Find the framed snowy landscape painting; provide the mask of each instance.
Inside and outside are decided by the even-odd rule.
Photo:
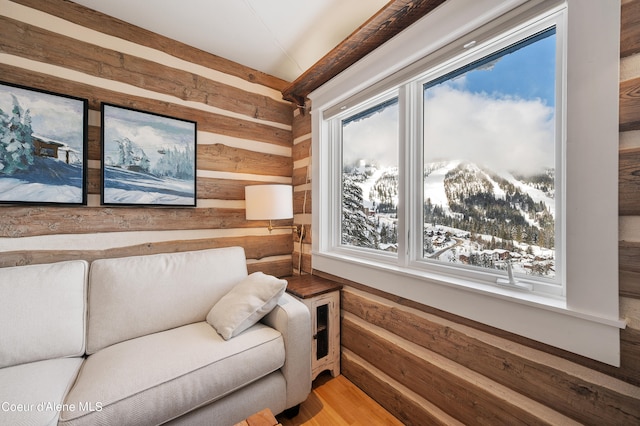
[[[43,204],[86,205],[87,141],[87,120],[88,100],[8,83],[0,82],[0,203],[11,204],[29,203]]]
[[[102,102],[101,108],[102,116],[102,204],[111,205],[179,206],[192,207],[196,205],[196,122],[122,107]]]

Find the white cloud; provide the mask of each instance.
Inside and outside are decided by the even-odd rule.
[[[546,105],[541,100],[525,100],[509,96],[493,97],[484,93],[474,94],[445,86],[431,88],[432,93],[425,103],[425,156],[428,161],[447,159],[469,160],[496,170],[514,170],[522,172],[539,171],[542,167],[554,167],[554,109]]]
[[[398,166],[398,103],[361,120],[348,123],[343,129],[343,163],[348,164],[363,159],[370,161],[375,161],[381,166]]]
[[[430,90],[430,96],[425,103],[426,126],[425,131],[425,161],[458,160],[471,161],[498,171],[536,172],[555,165],[555,141],[554,108],[544,104],[542,100],[526,100],[517,97],[464,91],[465,78],[458,78],[453,85],[441,85]],[[348,123],[343,129],[343,161],[347,164],[362,159],[375,161],[384,166],[395,166],[398,161],[398,111],[397,104],[361,120]]]

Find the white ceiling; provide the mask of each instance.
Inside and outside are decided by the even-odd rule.
[[[288,81],[293,81],[385,5],[389,0],[108,0],[73,0],[77,3],[135,25],[222,57]]]

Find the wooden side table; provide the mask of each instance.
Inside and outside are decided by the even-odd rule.
[[[323,371],[328,370],[334,378],[340,374],[340,292],[342,284],[313,275],[302,275],[298,276],[284,277],[288,282],[286,291],[304,303],[310,309],[312,329],[312,381]]]

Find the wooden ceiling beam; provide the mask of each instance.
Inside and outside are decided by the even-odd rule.
[[[391,0],[388,4],[357,29],[349,36],[282,91],[283,99],[293,102],[299,106],[304,106],[306,98],[310,93],[387,41],[446,1],[447,0]]]
[[[640,53],[640,0],[630,0],[623,3],[621,7],[621,30],[620,53],[620,57],[625,57]]]

